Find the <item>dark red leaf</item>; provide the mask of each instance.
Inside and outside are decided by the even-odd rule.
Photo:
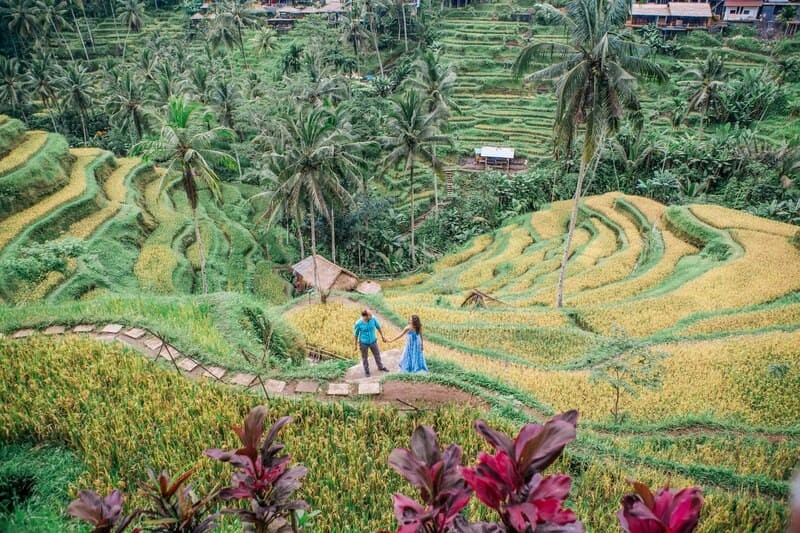
[[[436,438],[436,433],[429,426],[420,425],[414,430],[411,440],[410,448],[414,455],[420,460],[430,466],[437,462],[441,459],[441,453],[438,446]]]
[[[495,449],[503,451],[510,456],[514,456],[514,447],[512,441],[503,433],[493,429],[483,420],[477,420],[475,423],[475,430],[488,441]]]

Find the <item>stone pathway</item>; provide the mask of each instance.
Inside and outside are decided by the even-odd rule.
[[[81,324],[70,329],[62,325],[49,326],[40,332],[34,329],[23,329],[16,331],[9,336],[14,339],[23,339],[40,333],[48,336],[83,335],[105,342],[119,342],[131,347],[153,360],[162,360],[188,376],[197,379],[211,379],[232,386],[261,389],[269,395],[318,394],[323,393],[332,399],[356,396],[371,397],[380,396],[382,392],[381,378],[385,375],[398,372],[398,365],[401,354],[399,349],[388,350],[382,354],[382,362],[391,371],[387,373],[379,371],[373,358],[370,358],[371,377],[365,377],[361,363],[356,364],[348,370],[342,382],[333,382],[325,384],[314,381],[297,381],[292,391],[287,382],[273,379],[264,380],[253,374],[232,371],[218,366],[207,366],[195,359],[184,354],[158,336],[145,329],[115,323],[99,324]]]

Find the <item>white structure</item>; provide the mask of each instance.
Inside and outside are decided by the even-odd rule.
[[[758,20],[759,12],[764,2],[760,0],[726,0],[724,6],[724,20],[735,22],[750,22]]]

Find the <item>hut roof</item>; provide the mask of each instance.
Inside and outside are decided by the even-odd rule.
[[[381,286],[376,282],[369,280],[360,283],[356,288],[356,292],[367,295],[374,294],[381,292]]]
[[[665,16],[665,17],[670,15],[670,10],[668,5],[651,3],[643,4],[633,3],[631,10],[631,14],[634,16],[654,16],[658,17]]]
[[[510,159],[514,159],[514,148],[510,147],[505,147],[483,146],[480,153],[481,157],[487,158]]]
[[[334,284],[339,276],[343,274],[357,280],[358,276],[336,264],[317,254],[316,256],[309,256],[292,266],[293,272],[302,277],[308,285],[314,286],[314,257],[316,257],[316,262],[318,271],[317,276],[319,284],[317,288],[324,291],[330,289]]]
[[[709,3],[687,2],[668,2],[671,17],[707,18],[711,18],[712,14]]]

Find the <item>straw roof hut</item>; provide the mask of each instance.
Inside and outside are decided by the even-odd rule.
[[[358,285],[358,278],[355,274],[328,260],[320,255],[315,256],[309,256],[292,266],[293,273],[297,280],[305,287],[315,287],[314,260],[316,257],[317,278],[319,285],[317,289],[321,291],[340,290],[351,291]]]

